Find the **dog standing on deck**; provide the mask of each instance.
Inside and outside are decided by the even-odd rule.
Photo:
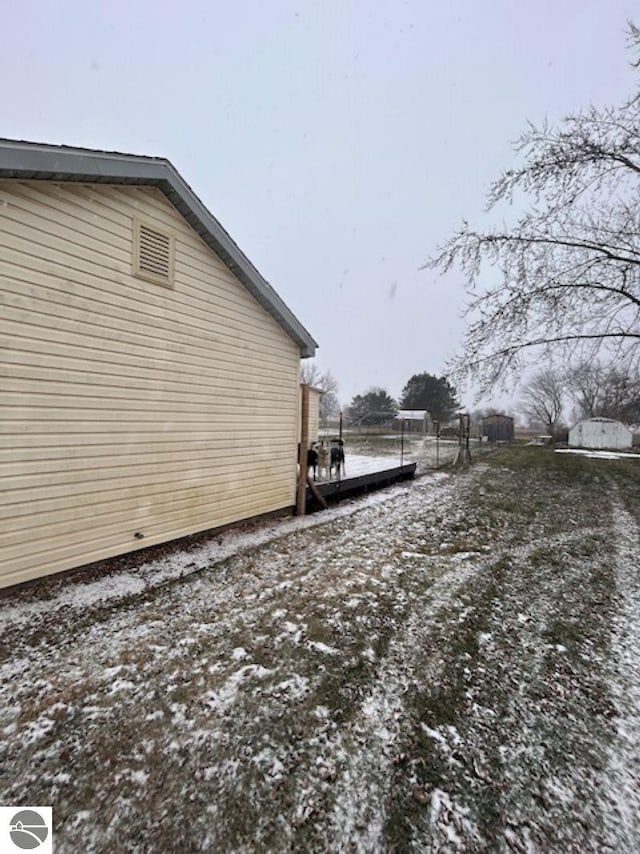
[[[317,442],[312,443],[307,452],[307,470],[311,469],[313,473],[313,479],[315,482],[317,474],[318,459]]]
[[[323,440],[317,448],[318,460],[318,474],[319,478],[329,480],[331,475],[331,456],[330,449]]]
[[[331,475],[335,471],[336,477],[340,478],[340,476],[345,474],[345,466],[344,443],[342,439],[331,439],[330,458],[330,471]]]

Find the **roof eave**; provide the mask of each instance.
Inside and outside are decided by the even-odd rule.
[[[0,141],[0,178],[7,179],[63,181],[141,185],[158,187],[174,207],[228,267],[254,297],[299,347],[301,358],[314,357],[318,344],[245,255],[218,221],[208,210],[167,159],[67,148],[24,142]]]

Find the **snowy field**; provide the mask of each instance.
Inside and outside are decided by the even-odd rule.
[[[603,851],[640,851],[640,494],[635,461],[600,461],[526,448],[501,450],[462,473],[439,472],[306,518],[244,526],[209,541],[98,577],[52,579],[0,599],[0,803],[54,805],[56,851]]]

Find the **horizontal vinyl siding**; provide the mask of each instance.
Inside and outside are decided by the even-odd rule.
[[[296,345],[155,189],[0,181],[0,369],[1,379],[0,458],[0,587],[289,506],[294,502],[299,354]],[[139,216],[175,237],[175,276],[171,289],[132,276],[132,217]]]
[[[310,442],[319,439],[319,416],[320,394],[313,389],[310,389],[309,394],[309,419],[308,434]]]

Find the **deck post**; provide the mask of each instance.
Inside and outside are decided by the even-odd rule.
[[[300,436],[298,466],[298,475],[296,499],[296,515],[305,515],[306,507],[307,471],[308,473],[307,460],[309,433],[309,384],[302,383],[300,387],[301,388],[300,421],[301,427]]]
[[[318,504],[324,509],[328,509],[328,505],[325,499],[318,489],[316,485],[311,478],[307,475],[307,484]]]

